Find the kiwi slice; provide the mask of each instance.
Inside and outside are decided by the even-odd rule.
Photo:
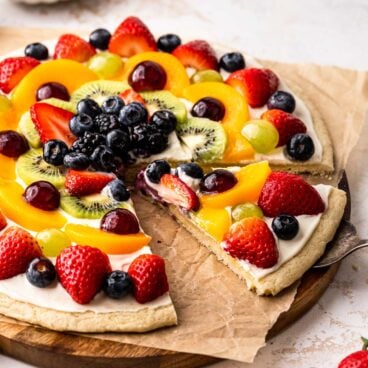
[[[49,104],[71,112],[75,114],[76,114],[76,107],[73,103],[59,99],[55,98],[48,98],[50,99],[46,99],[39,102],[41,102]]]
[[[177,118],[178,123],[185,123],[187,120],[187,111],[185,106],[183,102],[181,101],[170,92],[168,91],[157,91],[153,92],[142,92],[141,95],[145,101],[150,114],[151,115],[158,110],[171,110]]]
[[[18,158],[16,165],[16,170],[19,177],[28,185],[36,181],[43,180],[47,181],[53,184],[56,188],[60,188],[64,185],[65,179],[65,170],[63,166],[54,166],[47,163],[43,160],[43,154],[42,149],[35,149],[29,151],[23,155]]]
[[[72,196],[66,193],[62,193],[60,205],[63,210],[69,214],[77,218],[90,219],[100,219],[108,212],[114,209],[119,208],[123,208],[127,205],[123,202],[119,202],[103,194],[97,194],[81,197],[76,196]]]
[[[205,118],[189,118],[187,123],[181,124],[177,127],[177,133],[182,142],[192,151],[193,159],[204,162],[213,162],[222,158],[226,147],[227,137],[224,128],[218,123]]]
[[[71,95],[71,102],[75,107],[79,101],[86,98],[90,98],[94,100],[101,105],[108,97],[120,94],[123,91],[131,87],[127,83],[116,81],[102,80],[95,81],[89,82],[83,85],[78,89]]]
[[[18,126],[18,131],[25,136],[25,137],[28,141],[31,147],[35,148],[39,148],[42,145],[39,134],[33,122],[29,111],[26,111],[21,117]]]

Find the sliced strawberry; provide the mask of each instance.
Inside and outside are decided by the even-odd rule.
[[[236,71],[231,74],[226,81],[226,83],[232,86],[242,94],[246,98],[249,105],[254,108],[261,107],[266,104],[270,96],[277,90],[279,83],[278,77],[269,69],[255,68],[249,68]]]
[[[74,60],[78,62],[85,62],[89,60],[92,56],[96,54],[96,51],[91,44],[84,40],[78,36],[73,34],[63,34],[59,39],[55,47],[54,55],[54,59],[69,59]]]
[[[6,218],[2,212],[0,210],[0,231],[4,229],[7,225],[7,221]]]
[[[262,219],[255,217],[249,217],[235,223],[231,226],[229,231],[224,238],[225,246],[224,250],[230,254],[231,256],[242,260],[246,260],[252,264],[260,268],[269,268],[275,265],[278,260],[278,249],[273,235],[267,224]]]
[[[273,172],[268,177],[262,189],[258,202],[258,204],[262,210],[265,216],[271,217],[275,217],[282,214],[286,214],[295,216],[304,215],[316,215],[325,211],[325,205],[321,197],[316,189],[308,183],[300,176],[293,174],[281,172]]]
[[[24,77],[27,74],[35,67],[41,63],[37,60],[30,57],[13,57],[11,58],[6,58],[0,62],[0,88],[4,93],[8,93],[12,91]]]
[[[195,192],[186,184],[180,179],[176,176],[171,174],[166,174],[161,177],[160,181],[160,185],[158,189],[159,196],[166,202],[170,204],[174,204],[183,208],[187,210],[191,210],[195,211],[199,209],[200,204],[199,200]]]
[[[127,89],[119,94],[119,97],[123,99],[123,100],[126,105],[132,102],[138,102],[144,105],[145,105],[145,102],[143,98],[140,94],[136,92],[132,89]]]
[[[34,258],[42,256],[42,251],[34,237],[26,231],[16,226],[12,226],[5,230],[0,236],[0,280],[9,278],[25,272],[29,264]]]
[[[107,274],[111,272],[111,266],[108,256],[99,249],[88,246],[75,245],[64,249],[57,258],[56,263],[56,269],[58,277],[62,285],[72,298],[75,301],[80,304],[88,304],[101,289],[103,282]]]
[[[112,36],[109,45],[109,51],[124,57],[130,57],[136,54],[149,51],[157,51],[156,40],[148,28],[138,17],[130,16],[123,21],[118,27]]]
[[[115,175],[110,173],[96,172],[85,171],[69,170],[66,175],[65,187],[71,195],[80,196],[98,193],[112,180],[116,179]]]
[[[64,141],[67,145],[71,145],[76,138],[71,132],[69,128],[69,121],[75,115],[71,112],[51,105],[43,102],[40,102],[33,105],[30,110],[32,120],[40,136],[42,143],[44,143],[52,139],[58,139]]]
[[[267,120],[273,124],[277,129],[279,134],[279,138],[278,147],[285,145],[295,134],[302,133],[306,133],[307,129],[304,123],[299,119],[293,115],[284,111],[276,109],[272,109],[267,111],[262,114],[261,118]]]
[[[146,303],[151,301],[166,293],[169,289],[169,287],[165,270],[165,262],[159,255],[145,254],[136,258],[129,267],[128,273],[133,282],[134,288],[134,295],[138,303]]]
[[[204,70],[211,69],[218,70],[218,62],[215,51],[213,49],[206,41],[202,40],[195,40],[179,46],[174,50],[172,54],[180,60],[185,67],[189,67],[194,68],[198,70]]]

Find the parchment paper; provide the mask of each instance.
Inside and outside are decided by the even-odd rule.
[[[259,297],[246,290],[242,282],[184,230],[164,211],[140,198],[136,198],[135,204],[144,228],[153,237],[152,249],[166,259],[171,295],[179,316],[179,326],[144,334],[101,334],[93,337],[159,348],[213,356],[247,362],[251,362],[260,348],[265,344],[265,337],[281,313],[289,309],[295,296],[296,286],[290,288],[276,297]],[[328,128],[335,148],[335,157],[336,173],[330,182],[336,184],[341,171],[345,166],[349,155],[358,139],[367,113],[368,99],[368,73],[329,67],[324,67],[313,65],[290,65],[268,61],[263,64],[275,70],[284,79],[290,83],[300,97],[305,96],[317,108]],[[0,37],[1,53],[6,53],[29,42],[52,38],[60,33],[56,31],[35,30],[31,31],[7,30],[0,28]]]

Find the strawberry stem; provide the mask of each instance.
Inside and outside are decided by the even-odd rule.
[[[361,337],[362,341],[363,341],[363,345],[362,350],[367,350],[368,348],[368,339],[363,337]]]

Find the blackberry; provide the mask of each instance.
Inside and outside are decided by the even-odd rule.
[[[88,156],[92,154],[95,149],[99,146],[105,144],[106,140],[105,136],[101,134],[89,132],[85,132],[83,136],[75,141],[72,145],[71,149],[74,153],[75,152],[83,153]]]
[[[145,157],[162,152],[167,148],[168,142],[168,136],[161,131],[158,127],[153,124],[141,124],[134,127],[132,136],[131,138],[134,149],[134,153],[138,156]]]
[[[106,134],[113,130],[118,129],[122,126],[121,125],[118,119],[115,115],[104,114],[100,114],[94,118],[95,125],[97,126],[100,133]]]

